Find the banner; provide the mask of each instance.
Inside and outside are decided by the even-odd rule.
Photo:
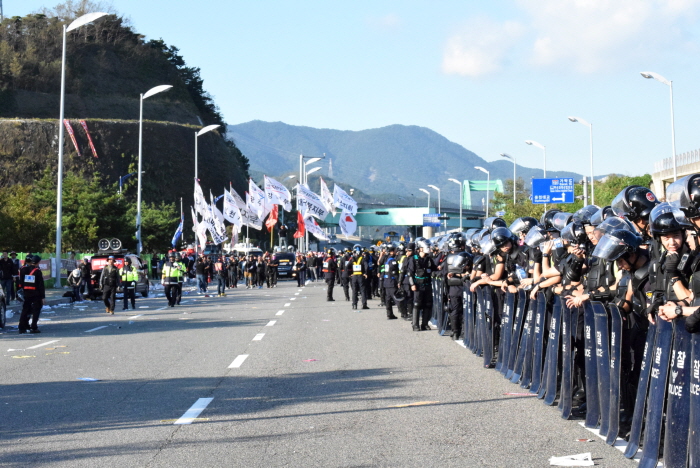
[[[322,177],[320,177],[321,195],[321,199],[326,209],[334,215],[336,214],[334,203],[334,198]]]
[[[64,125],[73,143],[76,150],[77,154],[80,158],[81,152],[78,146],[73,129],[68,119],[64,119]]]
[[[207,234],[206,236],[207,229],[207,225],[203,222],[199,223],[197,231],[197,236],[199,240],[199,244],[202,250],[205,248],[207,240]]]
[[[222,213],[218,209],[214,203],[211,206],[215,228],[219,237],[224,241],[228,239],[226,235],[226,230],[224,224],[224,219]]]
[[[216,217],[212,212],[208,216],[204,218],[201,224],[204,225],[209,232],[212,238],[214,244],[218,245],[228,239],[225,235],[222,236],[218,228],[217,223]]]
[[[266,197],[265,192],[256,185],[252,179],[249,179],[249,192],[248,204],[249,208],[257,214],[261,218],[265,217],[266,211]]]
[[[277,223],[278,219],[278,211],[279,213],[278,206],[280,205],[274,204],[272,209],[265,224],[265,225],[270,233]]]
[[[231,185],[229,193],[234,200],[239,209],[242,210],[247,208],[247,204],[246,203],[235,190]]]
[[[278,204],[283,206],[285,211],[289,211],[292,209],[291,202],[291,195],[285,186],[274,179],[264,176],[264,181],[266,200],[267,205],[270,206]]]
[[[325,221],[328,212],[318,195],[313,192],[305,185],[297,184],[297,197],[299,210],[304,216],[311,215]]]
[[[262,230],[262,218],[259,217],[255,211],[246,208],[245,213],[246,213],[245,218],[247,220],[246,223],[248,226],[257,230]],[[248,206],[250,197],[246,191],[246,206]],[[242,216],[244,211],[245,210],[241,210]]]
[[[79,120],[79,121],[83,128],[87,136],[90,148],[91,148],[94,158],[98,158],[98,156],[94,145],[85,120]]]
[[[178,240],[181,236],[183,231],[184,219],[184,217],[181,213],[181,219],[178,227],[172,239],[171,244],[174,249]]]
[[[347,212],[342,212],[339,221],[339,225],[341,229],[342,234],[347,238],[349,236],[354,234],[357,228],[357,223],[355,219],[351,213]]]
[[[349,195],[341,188],[336,184],[334,186],[334,205],[342,211],[351,212],[353,216],[357,214],[357,204],[353,198]]]
[[[192,230],[197,234],[198,222],[197,216],[193,208],[191,206],[191,213],[193,222],[193,226]]]
[[[194,193],[195,209],[197,213],[204,217],[208,216],[209,212],[207,203],[204,197],[199,181],[195,181],[195,191]]]
[[[318,224],[314,218],[310,216],[305,218],[305,229],[310,233],[314,235],[317,239],[322,240],[329,240],[322,228]]]
[[[297,230],[293,236],[295,239],[304,237],[306,231],[305,230],[305,222],[303,217],[301,211],[298,211],[297,216]]]
[[[232,231],[234,235],[236,232],[240,232],[243,222],[242,215],[240,210],[235,199],[229,191],[225,189],[224,194],[224,198],[223,215],[225,219],[237,228]]]

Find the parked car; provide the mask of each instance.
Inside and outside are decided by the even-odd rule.
[[[148,278],[148,265],[137,256],[131,253],[121,254],[116,254],[97,254],[91,257],[91,262],[92,275],[91,279],[93,287],[93,299],[102,294],[100,287],[100,279],[102,270],[107,264],[108,257],[112,255],[115,259],[115,267],[120,268],[124,265],[124,257],[130,257],[132,264],[138,271],[139,277],[134,291],[138,293],[143,297],[148,297],[150,284]]]

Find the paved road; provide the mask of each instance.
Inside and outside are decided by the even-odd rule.
[[[22,335],[6,330],[0,337],[0,466],[132,467],[412,466],[547,467],[549,457],[591,452],[597,464],[606,467],[635,467],[636,463],[624,459],[618,450],[607,446],[575,421],[566,421],[536,398],[506,395],[523,391],[492,370],[484,370],[475,355],[435,332],[411,332],[410,323],[400,320],[387,321],[377,301],[370,301],[371,311],[352,311],[336,288],[336,302],[326,303],[323,283],[313,283],[301,289],[286,281],[279,288],[256,290],[236,289],[224,298],[187,295],[182,306],[166,309],[164,297],[137,299],[137,310],[108,316],[100,304],[57,307],[42,316],[42,335]],[[96,382],[82,381],[78,378],[95,378]],[[575,439],[596,439],[588,444]]]

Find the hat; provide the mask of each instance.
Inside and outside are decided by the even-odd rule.
[[[108,255],[108,260],[114,260],[115,258],[114,256],[110,255],[109,257]]]
[[[15,251],[11,251],[9,255],[11,256],[14,255],[16,256],[17,255]]]

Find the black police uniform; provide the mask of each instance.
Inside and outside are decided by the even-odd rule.
[[[385,304],[387,315],[387,319],[397,319],[393,312],[392,304],[394,301],[393,297],[395,294],[399,285],[399,264],[394,255],[390,253],[383,266],[382,284],[384,297],[383,298],[383,303]]]
[[[462,277],[468,264],[468,254],[462,251],[456,252],[448,256],[446,260],[444,269],[449,309],[450,324],[452,329],[452,336],[456,341],[462,333],[463,328],[464,308],[464,281]],[[454,275],[448,278],[448,274]]]
[[[327,301],[334,301],[333,296],[333,291],[336,280],[339,281],[340,277],[338,266],[335,256],[329,256],[323,259],[322,270],[327,287]]]
[[[350,275],[352,271],[348,272],[347,266],[350,260],[350,254],[346,253],[341,256],[339,262],[338,266],[340,271],[340,283],[343,289],[344,295],[346,301],[350,301],[349,289],[350,287]]]
[[[19,285],[22,289],[24,293],[24,301],[19,321],[19,333],[25,333],[30,329],[32,333],[39,333],[38,328],[38,324],[39,318],[45,297],[45,289],[43,276],[41,270],[38,265],[30,264],[26,264],[19,270]],[[29,320],[31,316],[32,321],[30,326]]]
[[[347,269],[349,273],[352,289],[352,308],[357,310],[358,296],[358,292],[361,296],[363,309],[368,309],[366,292],[367,292],[365,276],[369,275],[369,270],[366,259],[361,255],[354,256],[347,262]]]
[[[135,267],[130,263],[125,263],[124,267],[122,267],[120,274],[120,278],[122,286],[123,294],[123,310],[128,310],[128,304],[129,298],[131,301],[132,309],[135,309],[135,288],[136,284],[135,281],[127,281],[127,274],[131,273],[133,276],[133,273],[138,273]]]
[[[436,269],[433,259],[427,253],[423,258],[416,254],[408,260],[407,273],[408,281],[411,286],[416,286],[416,291],[414,291],[414,306],[412,322],[414,331],[430,329],[428,323],[431,317],[433,304],[433,293],[431,281],[432,272]]]

